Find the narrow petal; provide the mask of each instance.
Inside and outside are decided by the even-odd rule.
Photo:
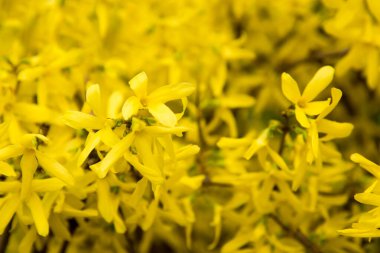
[[[323,119],[317,121],[318,132],[325,133],[328,134],[322,138],[320,140],[327,141],[337,138],[344,138],[350,135],[353,129],[353,125],[349,123],[342,123],[334,121]]]
[[[49,178],[47,179],[36,179],[32,180],[31,187],[32,185],[32,190],[35,192],[46,192],[57,191],[63,188],[65,184],[60,180],[56,178]]]
[[[14,104],[13,109],[18,118],[23,121],[33,122],[40,123],[49,122],[53,122],[57,119],[57,115],[50,109],[46,107],[40,105],[28,103],[21,102],[19,103]]]
[[[90,132],[86,140],[84,149],[83,149],[78,158],[77,165],[78,167],[82,165],[88,157],[93,149],[100,143],[102,132],[102,130],[99,131],[95,133],[91,132]]]
[[[299,99],[301,96],[299,88],[297,83],[289,74],[285,73],[283,73],[281,77],[282,78],[281,82],[282,91],[285,97],[290,101],[295,104],[296,104]]]
[[[105,121],[104,119],[99,118],[92,115],[77,111],[69,111],[64,114],[63,120],[65,124],[75,129],[100,129],[104,127]]]
[[[149,112],[154,116],[156,120],[160,122],[162,124],[169,127],[173,127],[176,125],[177,121],[177,119],[175,115],[171,110],[169,107],[162,103],[158,103],[156,104],[150,104],[148,107]]]
[[[98,203],[98,209],[103,218],[109,223],[113,220],[112,195],[110,191],[109,184],[108,184],[106,179],[101,179],[97,181],[97,185]]]
[[[18,196],[19,195],[8,195],[7,199],[4,202],[0,207],[0,235],[3,234],[3,233],[9,222],[10,222],[18,207],[20,202]]]
[[[30,197],[27,203],[27,205],[29,208],[33,218],[38,234],[45,237],[49,234],[49,226],[47,218],[45,215],[44,209],[42,203],[42,202],[36,193],[33,193]]]
[[[376,206],[380,206],[380,195],[371,193],[358,193],[360,194],[355,194],[354,199],[359,202],[364,204]]]
[[[93,111],[95,115],[100,116],[105,116],[104,113],[104,108],[102,105],[100,89],[100,86],[97,84],[93,84],[88,87],[86,93],[86,101],[89,105]]]
[[[0,149],[0,161],[6,160],[10,158],[17,157],[23,154],[24,148],[20,145],[10,145]]]
[[[142,98],[146,97],[147,93],[147,90],[148,78],[145,72],[141,72],[131,79],[129,82],[131,89],[133,90],[137,97]]]
[[[151,202],[146,213],[146,215],[144,220],[141,225],[141,226],[144,231],[147,231],[152,225],[156,216],[158,208],[158,199],[155,199],[155,200]]]
[[[57,161],[54,159],[38,151],[36,151],[36,156],[37,158],[39,163],[46,172],[52,176],[56,177],[64,182],[69,185],[72,186],[74,185],[74,179],[73,177],[67,169]]]
[[[361,155],[357,153],[353,153],[350,158],[353,162],[358,163],[359,163],[361,167],[365,169],[370,173],[373,175],[378,179],[380,179],[380,166],[367,159]]]
[[[155,184],[161,184],[164,180],[164,178],[160,170],[156,170],[152,168],[145,166],[138,161],[137,157],[131,154],[125,154],[125,159],[135,168],[145,177]]]
[[[123,104],[124,98],[123,94],[119,91],[114,91],[110,96],[108,100],[107,111],[107,116],[111,118],[119,118],[120,110]]]
[[[302,108],[304,112],[308,115],[309,115],[313,116],[318,115],[329,106],[330,102],[330,99],[329,99],[325,101],[316,101],[307,103],[305,107],[303,108]]]
[[[32,227],[29,230],[23,238],[19,243],[18,248],[18,252],[32,252],[32,248],[34,244],[37,239],[37,236],[36,229]]]
[[[130,96],[125,102],[122,108],[122,114],[124,119],[127,120],[131,118],[132,116],[137,114],[139,109],[143,107],[142,106],[139,99],[135,96]]]
[[[324,118],[336,107],[340,100],[342,96],[342,92],[341,90],[336,88],[332,88],[331,91],[331,97],[332,101],[330,105],[326,108],[321,113],[317,118],[317,120]]]
[[[190,83],[177,83],[179,84],[174,84],[162,86],[159,88],[150,93],[148,97],[149,103],[165,103],[169,101],[180,99],[181,99],[190,95],[195,91],[195,85]]]
[[[91,166],[89,167],[97,174],[99,178],[104,178],[107,174],[111,166],[127,152],[134,139],[135,135],[132,133],[130,133],[117,143],[108,153],[104,158],[103,160],[98,163]]]
[[[295,112],[296,118],[298,122],[299,122],[301,126],[305,128],[309,128],[310,126],[309,120],[308,119],[306,115],[303,110],[304,109],[302,109],[298,106],[296,104]]]
[[[29,150],[24,153],[20,163],[22,174],[21,196],[21,199],[26,199],[24,198],[29,197],[32,192],[31,187],[33,177],[38,165],[34,152],[30,150]]]
[[[324,66],[318,70],[314,76],[305,88],[302,95],[302,99],[308,102],[314,99],[323,90],[330,84],[333,78],[334,74],[334,68],[330,66]]]
[[[13,167],[9,164],[5,162],[1,161],[0,162],[0,175],[3,175],[7,177],[15,177],[17,176],[15,172]]]

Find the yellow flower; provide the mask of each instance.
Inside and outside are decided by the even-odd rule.
[[[133,116],[137,114],[139,109],[147,109],[157,121],[166,126],[173,127],[177,122],[177,117],[174,113],[165,103],[172,100],[183,99],[193,93],[195,89],[194,85],[187,83],[182,83],[162,86],[148,94],[147,91],[148,78],[145,72],[141,72],[129,81],[130,86],[135,95],[128,98],[125,102],[122,109],[122,113],[125,120],[129,119]]]
[[[290,101],[295,105],[295,113],[297,121],[305,128],[309,128],[310,126],[309,120],[306,115],[314,116],[320,114],[329,104],[329,100],[323,101],[316,101],[312,102],[313,99],[318,96],[320,92],[326,88],[332,80],[334,73],[334,69],[330,66],[324,66],[318,70],[314,76],[306,86],[301,96],[301,94],[297,83],[289,74],[285,73],[282,74],[282,91],[286,98]]]

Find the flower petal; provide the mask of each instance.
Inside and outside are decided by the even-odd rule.
[[[84,129],[82,128],[89,129],[100,129],[104,127],[105,121],[104,119],[99,118],[92,115],[77,111],[69,111],[64,114],[64,115],[63,119],[65,124],[75,129]]]
[[[32,180],[35,172],[38,166],[38,164],[35,156],[33,151],[29,150],[27,151],[26,151],[21,159],[20,165],[22,173],[21,197],[21,199],[26,199],[24,198],[29,197],[32,192],[31,189]]]
[[[283,73],[281,77],[281,85],[282,91],[285,97],[290,101],[295,104],[296,104],[299,99],[301,96],[299,88],[297,83],[289,74],[285,73]]]
[[[11,220],[18,207],[20,203],[18,196],[19,195],[9,195],[5,198],[7,198],[2,204],[0,207],[0,235],[3,234],[4,231],[8,224]]]
[[[184,98],[192,94],[195,90],[195,85],[190,83],[177,83],[179,84],[174,84],[162,86],[149,94],[148,99],[149,103],[165,103],[169,101],[180,99]]]
[[[131,79],[129,82],[131,88],[134,92],[138,98],[142,98],[146,97],[147,93],[147,90],[148,78],[145,72],[141,72]]]
[[[149,112],[155,117],[157,121],[166,126],[173,127],[176,125],[177,121],[177,119],[175,115],[171,110],[169,107],[162,103],[158,103],[156,104],[150,104],[148,107]]]
[[[55,177],[56,177],[61,180],[67,184],[71,186],[73,186],[75,181],[73,177],[66,168],[57,161],[54,159],[38,151],[36,151],[36,156],[38,160],[38,162],[46,172]]]
[[[317,101],[306,103],[305,107],[302,108],[304,112],[308,115],[309,115],[313,116],[318,115],[329,106],[330,102],[330,99],[329,99],[325,101]]]
[[[91,152],[100,142],[103,131],[101,130],[95,133],[91,132],[90,132],[86,140],[84,149],[83,149],[78,158],[77,162],[77,166],[79,167],[83,164],[90,154]]]
[[[7,177],[15,177],[18,175],[15,172],[13,167],[9,164],[5,162],[1,161],[0,162],[0,175],[5,175]]]
[[[45,214],[42,202],[36,193],[33,193],[27,202],[27,205],[29,208],[35,224],[38,234],[45,237],[49,234],[49,226],[47,218]]]
[[[342,92],[341,90],[336,88],[332,88],[331,91],[331,95],[332,101],[330,105],[322,111],[318,117],[317,116],[317,120],[321,119],[325,117],[336,107],[340,100],[342,96]]]
[[[124,153],[127,152],[133,141],[135,136],[133,133],[130,133],[117,143],[108,153],[104,158],[102,161],[91,166],[90,167],[98,176],[100,178],[104,178],[107,174],[110,168],[116,161],[122,157],[123,157]]]
[[[326,141],[328,141],[337,138],[342,138],[346,137],[350,135],[353,129],[353,125],[349,123],[344,123],[323,119],[317,121],[318,131],[322,133],[326,133],[327,135],[321,138],[321,140]]]
[[[105,220],[106,222],[110,223],[113,219],[112,195],[110,191],[109,185],[106,180],[107,179],[101,179],[97,181],[97,185],[98,203],[98,209],[100,213]]]
[[[367,159],[361,155],[357,153],[353,153],[350,158],[353,162],[358,163],[359,163],[361,167],[365,169],[370,173],[373,175],[378,179],[380,179],[380,166]]]
[[[15,157],[22,155],[24,148],[20,145],[10,145],[0,149],[0,161]]]
[[[143,107],[142,106],[139,99],[135,96],[130,96],[125,102],[122,108],[122,113],[123,117],[125,120],[129,120],[133,115],[136,115],[139,109]]]
[[[298,122],[299,122],[301,126],[305,128],[309,128],[310,126],[309,120],[308,119],[304,111],[300,107],[296,105],[295,112],[296,118]]]
[[[100,116],[104,116],[104,110],[102,104],[101,98],[100,87],[98,84],[92,84],[87,88],[86,95],[86,101],[89,105],[93,111],[95,115]]]
[[[303,90],[302,99],[306,102],[308,102],[314,99],[323,90],[330,84],[333,78],[334,74],[334,68],[330,66],[325,66],[321,68],[320,68],[313,77],[307,85],[304,91]]]

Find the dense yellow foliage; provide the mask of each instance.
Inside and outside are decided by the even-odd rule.
[[[140,253],[179,252],[265,253],[300,252],[379,252],[380,222],[380,167],[379,153],[380,127],[380,0],[36,0],[0,0],[0,253],[28,252],[69,253],[94,252]]]

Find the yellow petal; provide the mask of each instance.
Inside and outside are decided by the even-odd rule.
[[[72,186],[74,185],[74,179],[73,177],[66,168],[57,161],[54,159],[38,151],[36,151],[36,156],[38,160],[38,162],[45,171],[52,176],[56,177],[64,182],[69,185]]]
[[[122,93],[118,91],[114,91],[110,96],[108,100],[107,112],[107,116],[114,119],[117,118],[119,118],[120,109],[122,106],[124,98]]]
[[[283,170],[287,172],[289,172],[289,169],[286,163],[282,157],[272,149],[268,146],[267,145],[267,149],[269,154],[277,166],[281,168]]]
[[[141,72],[131,79],[129,82],[131,89],[133,90],[137,97],[142,98],[146,97],[147,93],[147,90],[148,78],[145,72]]]
[[[215,227],[215,231],[214,238],[213,242],[208,246],[208,250],[213,250],[217,245],[219,241],[221,234],[222,227],[221,222],[222,215],[221,217],[222,209],[222,207],[218,205],[215,205],[214,210],[214,215],[213,219],[211,223],[211,226]]]
[[[35,172],[38,166],[38,164],[33,151],[29,150],[24,153],[24,154],[20,162],[20,165],[22,173],[21,197],[21,199],[26,199],[24,198],[29,197],[32,192],[31,189],[32,180]]]
[[[23,154],[24,149],[22,146],[18,145],[10,145],[0,149],[0,161],[7,160],[7,159],[19,156]]]
[[[100,88],[98,84],[93,84],[88,87],[86,93],[86,101],[89,105],[93,111],[95,115],[100,116],[104,116],[104,108],[102,104],[101,97]]]
[[[75,129],[100,129],[104,127],[105,121],[104,119],[99,118],[92,115],[77,111],[69,111],[64,114],[63,120],[65,124]]]
[[[47,218],[45,215],[44,209],[42,203],[40,199],[36,193],[33,193],[27,202],[27,205],[29,208],[35,224],[38,234],[45,237],[49,234],[49,226]]]
[[[127,161],[135,168],[145,177],[155,184],[159,184],[163,183],[164,179],[162,174],[161,171],[156,169],[150,168],[141,164],[138,160],[137,157],[131,154],[125,154],[124,156]]]
[[[31,184],[33,192],[44,192],[57,191],[63,188],[65,184],[60,180],[56,178],[50,178],[46,179],[33,179]]]
[[[0,162],[0,175],[4,175],[8,177],[15,177],[17,176],[15,172],[13,167],[9,164],[5,162],[1,161]]]
[[[8,195],[8,197],[6,197],[6,199],[0,207],[0,235],[2,234],[15,213],[18,207],[20,202],[19,201],[18,195]]]
[[[370,12],[374,15],[378,22],[380,22],[380,1],[376,0],[366,0],[367,3],[369,8]]]
[[[349,236],[356,237],[365,238],[380,237],[380,230],[373,228],[375,229],[350,229],[338,230],[337,232],[345,236]]]
[[[141,201],[145,192],[147,185],[148,182],[146,178],[144,177],[136,183],[136,185],[135,189],[128,202],[127,202],[130,206],[135,207],[138,205],[139,201]]]
[[[318,115],[329,106],[330,102],[330,99],[329,99],[325,101],[317,101],[306,103],[305,107],[302,108],[304,112],[308,115],[309,115],[313,116]]]
[[[19,181],[0,181],[0,192],[1,194],[11,192],[18,192],[20,189],[21,185]]]
[[[56,122],[57,116],[52,110],[46,107],[39,105],[27,103],[20,102],[13,105],[13,109],[15,114],[17,115],[20,120],[25,121],[38,123],[51,122]]]
[[[296,118],[298,122],[299,122],[301,126],[305,128],[309,128],[310,126],[309,120],[308,119],[306,115],[303,110],[304,109],[302,109],[297,105],[296,104],[295,112]]]
[[[360,194],[355,194],[354,199],[359,202],[364,204],[376,206],[380,206],[380,195],[371,193],[358,193]]]
[[[109,223],[113,220],[113,209],[112,204],[113,200],[112,199],[112,195],[110,191],[109,185],[106,179],[101,179],[97,181],[97,185],[98,203],[98,209],[103,218]]]
[[[334,108],[335,110],[335,108],[339,102],[342,96],[342,92],[341,90],[336,88],[332,88],[331,91],[332,102],[331,103],[326,109],[321,112],[321,113],[317,118],[317,119],[321,119],[326,117]]]
[[[29,230],[20,242],[18,246],[18,252],[32,252],[32,249],[33,245],[37,239],[37,236],[35,228],[30,228]]]
[[[350,158],[353,162],[361,164],[359,165],[368,171],[368,172],[372,174],[378,179],[380,179],[380,166],[372,162],[361,155],[357,153],[353,153]]]
[[[301,96],[299,88],[297,83],[289,74],[285,73],[283,73],[281,77],[281,85],[282,91],[285,97],[290,101],[295,104],[296,104]]]
[[[323,90],[330,84],[333,78],[334,74],[334,68],[330,66],[324,66],[318,70],[314,76],[305,88],[302,95],[302,99],[306,102],[308,102],[314,99]]]
[[[84,149],[83,149],[78,158],[77,165],[78,167],[82,165],[88,157],[92,150],[100,143],[101,137],[103,131],[101,130],[95,133],[91,132],[90,132],[86,140]]]
[[[195,86],[194,84],[186,83],[177,83],[179,84],[174,84],[162,86],[149,94],[148,99],[149,103],[155,104],[158,103],[165,103],[169,101],[180,99],[184,98],[192,94],[195,90]]]
[[[156,199],[152,201],[149,206],[144,220],[141,225],[141,228],[145,231],[149,229],[152,225],[156,216],[156,215],[158,208],[158,199]]]
[[[100,178],[104,178],[107,174],[111,166],[127,152],[134,139],[135,135],[132,133],[130,133],[117,143],[107,154],[102,161],[91,166],[90,167],[98,176]]]
[[[142,106],[139,99],[135,96],[130,96],[125,102],[122,108],[122,114],[124,119],[127,120],[131,118],[132,116],[137,114],[139,109],[143,107]]]
[[[177,121],[177,119],[175,115],[171,110],[169,107],[162,103],[159,103],[155,104],[149,104],[148,109],[150,113],[154,116],[157,121],[164,125],[169,127],[173,127],[176,125]]]
[[[324,119],[322,119],[317,121],[318,132],[324,133],[328,134],[320,139],[326,141],[328,141],[337,138],[342,138],[346,137],[350,135],[353,129],[353,125],[349,123],[342,123]]]
[[[32,68],[28,68],[24,70],[20,71],[19,76],[18,74],[18,79],[21,81],[31,81],[37,78],[38,78],[45,73],[45,68],[41,67],[36,67]]]

